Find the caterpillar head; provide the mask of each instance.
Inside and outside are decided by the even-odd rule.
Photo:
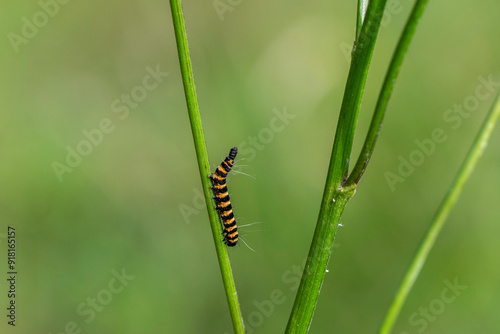
[[[237,154],[237,149],[238,151],[237,147],[235,147],[231,148],[231,149],[228,156],[231,160],[234,160]]]

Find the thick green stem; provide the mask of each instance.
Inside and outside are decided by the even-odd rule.
[[[390,333],[397,319],[402,307],[428,256],[450,212],[462,191],[463,187],[474,169],[487,144],[493,129],[500,115],[500,94],[499,94],[475,139],[473,144],[447,194],[439,207],[429,228],[417,251],[411,264],[387,313],[379,333],[386,334]]]
[[[322,283],[323,283],[327,266],[332,249],[337,226],[340,221],[340,217],[348,200],[354,194],[355,189],[351,187],[343,188],[342,184],[346,177],[361,100],[376,39],[385,6],[387,0],[372,0],[369,4],[364,22],[353,54],[352,61],[347,80],[331,157],[330,164],[315,232],[304,271],[287,327],[286,333],[306,333],[311,323]]]
[[[244,334],[244,327],[230,263],[226,245],[222,241],[222,230],[218,214],[214,208],[214,202],[212,198],[211,182],[208,177],[210,173],[210,168],[199,109],[194,81],[183,14],[180,0],[170,0],[173,23],[174,27],[178,53],[185,94],[199,169],[212,232],[226,296],[235,333]]]
[[[335,236],[341,216],[346,205],[349,200],[354,194],[354,188],[347,191],[339,191],[335,193],[335,204],[323,215],[318,222],[306,263],[301,282],[287,328],[285,333],[307,333],[309,329],[318,299],[320,290],[324,280],[326,271],[331,254]]]

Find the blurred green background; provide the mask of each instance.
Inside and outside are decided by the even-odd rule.
[[[7,281],[1,276],[2,311],[1,333],[230,333],[232,329],[206,212],[199,198],[201,187],[180,75],[169,5],[167,1],[125,2],[70,1],[66,3],[43,1],[1,2],[1,139],[0,190],[2,219],[0,234],[2,274],[6,272],[6,236],[8,224],[17,229],[17,325],[14,330],[6,324]],[[292,304],[301,266],[307,254],[316,221],[349,63],[345,56],[353,40],[356,1],[223,1],[183,2],[197,89],[210,161],[213,170],[234,146],[240,146],[237,169],[256,178],[234,173],[228,179],[238,224],[263,223],[241,228],[240,235],[256,252],[241,243],[229,252],[248,333],[283,333]],[[430,2],[405,60],[372,161],[354,197],[346,209],[311,329],[312,333],[375,333],[403,274],[499,88],[493,84],[487,92],[478,78],[499,80],[500,32],[498,25],[499,1],[477,1]],[[394,333],[500,333],[500,282],[499,167],[500,133],[498,129],[448,221],[403,310]],[[357,158],[389,59],[413,1],[390,1],[376,47],[359,120],[353,159]],[[389,186],[386,172],[397,174],[401,159],[418,156],[415,140],[429,139],[434,128],[443,128],[447,139],[437,145],[402,182]],[[68,148],[86,153],[58,176],[53,164],[67,165]],[[443,303],[443,290],[456,279],[464,286],[450,303]],[[470,116],[457,118],[448,109],[469,102]],[[285,122],[276,119],[276,110],[294,115]],[[158,69],[170,75],[151,79],[149,72]],[[95,144],[88,146],[84,131],[92,134]],[[488,95],[475,100],[477,88]],[[124,272],[129,279],[115,280]],[[122,99],[132,96],[128,106]]]

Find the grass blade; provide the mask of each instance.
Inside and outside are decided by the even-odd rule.
[[[438,209],[428,230],[416,253],[412,262],[386,315],[379,333],[386,334],[390,333],[397,319],[402,307],[428,256],[450,212],[462,191],[463,187],[474,169],[487,144],[493,129],[500,115],[500,93],[482,125],[459,171],[445,197]]]

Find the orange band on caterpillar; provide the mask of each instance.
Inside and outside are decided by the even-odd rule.
[[[237,153],[237,147],[235,147],[230,150],[229,154],[221,164],[217,168],[215,172],[208,177],[211,178],[213,184],[211,187],[214,193],[213,197],[217,203],[216,208],[222,220],[224,227],[224,241],[226,245],[231,247],[236,245],[238,241],[238,231],[231,204],[226,183],[226,177],[231,170]]]

